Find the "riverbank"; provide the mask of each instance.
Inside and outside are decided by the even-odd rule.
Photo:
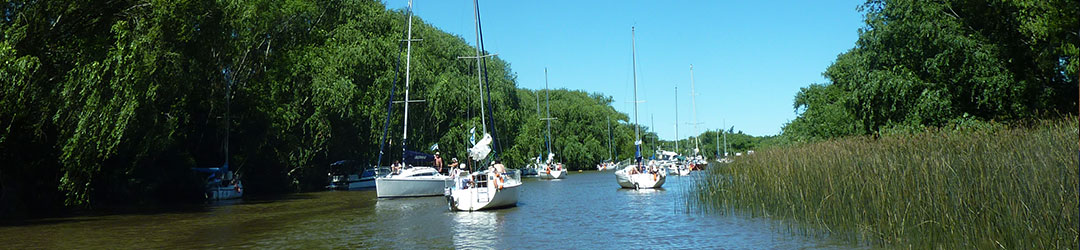
[[[1078,124],[1075,116],[1020,128],[940,130],[878,137],[855,137],[760,151],[753,155],[741,157],[731,164],[713,166],[697,184],[697,197],[704,207],[721,211],[736,211],[790,220],[803,229],[876,245],[921,248],[993,248],[1056,249],[1077,247],[1078,183]]]

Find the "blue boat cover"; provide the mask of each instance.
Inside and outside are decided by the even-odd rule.
[[[428,165],[434,161],[434,155],[420,152],[405,150],[405,161],[407,164],[418,165]]]

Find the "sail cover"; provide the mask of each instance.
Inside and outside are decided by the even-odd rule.
[[[413,165],[430,165],[434,160],[434,155],[429,154],[420,152],[405,150],[405,163]]]

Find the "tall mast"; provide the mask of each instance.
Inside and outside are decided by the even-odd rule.
[[[679,151],[679,146],[678,141],[679,143],[678,128],[678,116],[677,89],[677,85],[675,88],[675,151],[677,155]]]
[[[551,147],[551,133],[550,135],[551,121],[552,119],[550,113],[550,99],[548,85],[547,68],[545,68],[545,84],[546,112],[547,118],[543,118],[543,120],[546,120],[547,126],[547,147],[549,155],[552,153]]]
[[[481,111],[482,131],[486,134],[486,117],[484,109],[483,81],[481,71],[481,59],[482,59],[480,47],[479,15],[478,4],[475,0],[474,2],[474,18],[475,22],[474,26],[476,31],[476,51],[475,56],[476,60],[477,70],[478,84],[480,91],[479,93],[481,106]]]
[[[543,119],[543,116],[541,115],[539,101],[539,91],[537,91],[535,97],[536,95],[536,105],[537,115],[538,119]],[[540,155],[541,153],[542,155],[544,148],[542,145]],[[545,81],[546,79],[546,68],[545,70]],[[542,156],[541,158],[538,158],[538,160],[542,160]],[[546,143],[546,137],[545,139],[545,145]],[[543,134],[543,133],[541,130],[541,134]],[[543,130],[542,128],[540,129]]]
[[[697,119],[696,112],[696,92],[694,84],[693,66],[691,63],[690,68],[691,80],[691,84],[692,90],[691,88],[692,106],[692,114],[694,121],[694,133],[697,134],[698,132],[698,127],[699,123]],[[700,138],[695,137],[695,154],[698,153],[700,145]]]
[[[726,140],[726,131],[723,132],[724,142],[724,156],[727,157],[728,155],[728,146]],[[724,122],[724,126],[726,127],[726,119]]]
[[[226,82],[227,86],[226,91],[226,103],[227,101],[225,118],[226,124],[225,151],[225,171],[228,171],[229,165],[230,152],[229,147],[229,138],[231,134],[231,129],[230,131],[231,123],[231,116],[230,118],[231,110],[231,97],[232,75],[233,73],[229,70],[226,75],[227,79]]]
[[[410,0],[408,4],[409,19],[408,20],[408,30],[406,42],[407,46],[406,60],[405,91],[405,96],[403,101],[404,105],[404,114],[403,131],[402,148],[403,152],[402,157],[404,163],[408,130],[407,131],[408,125],[409,103],[410,103],[409,96],[410,91],[409,87],[410,83],[411,50],[411,44],[413,40],[411,37],[412,19],[412,0]]]
[[[634,39],[635,31],[635,27],[632,27],[632,57],[633,71],[634,93],[634,102],[635,136],[635,143],[640,145],[640,134],[638,126],[637,127],[638,121],[638,110],[637,89],[636,66],[636,42]]]
[[[716,133],[715,135],[716,149],[716,153],[717,155],[716,160],[718,160],[722,158],[723,157],[720,157],[720,147],[719,133]]]
[[[610,117],[608,117],[607,122],[608,131],[609,139],[608,146],[609,160],[614,161],[613,154],[612,145],[612,141],[611,134],[612,134],[611,130],[610,121]]]

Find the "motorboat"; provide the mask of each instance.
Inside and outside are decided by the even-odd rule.
[[[376,172],[374,168],[359,168],[355,161],[347,160],[341,160],[331,164],[328,174],[328,182],[327,189],[334,190],[360,190],[374,188],[375,186]]]
[[[521,176],[526,177],[537,177],[538,174],[540,169],[544,169],[543,163],[539,161],[540,157],[535,157],[534,159],[533,157],[533,162],[529,164],[525,167],[521,169]]]

